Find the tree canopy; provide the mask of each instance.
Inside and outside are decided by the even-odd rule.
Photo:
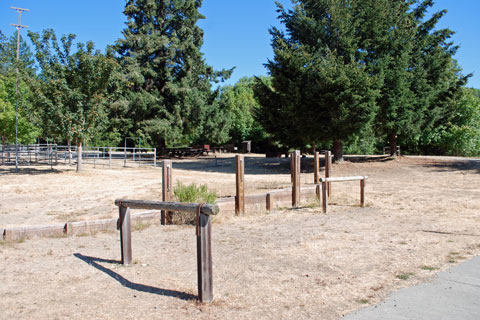
[[[46,30],[40,35],[29,31],[30,37],[36,48],[35,57],[41,69],[38,80],[30,82],[31,88],[35,95],[32,103],[36,104],[40,119],[45,132],[58,138],[74,142],[79,149],[79,158],[77,162],[77,170],[81,171],[81,146],[90,136],[96,133],[97,127],[107,117],[106,109],[108,105],[108,89],[111,77],[117,65],[115,59],[106,56],[95,50],[92,41],[85,44],[77,43],[77,51],[73,52],[72,47],[75,35],[62,36],[59,43],[53,30]]]

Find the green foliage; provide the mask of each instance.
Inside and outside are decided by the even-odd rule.
[[[466,88],[462,88],[461,93],[450,106],[448,114],[437,126],[426,132],[421,136],[420,142],[426,144],[428,143],[431,153],[436,153],[461,156],[480,156],[480,100],[475,89]]]
[[[179,202],[202,203],[214,203],[217,197],[216,192],[208,190],[207,185],[202,185],[198,186],[194,183],[189,185],[185,185],[180,182],[179,181],[174,189],[174,194],[176,198],[177,198]]]
[[[228,131],[227,136],[235,145],[240,145],[242,141],[250,140],[255,144],[263,142],[266,138],[266,134],[260,123],[254,117],[254,113],[261,107],[255,97],[254,93],[255,79],[253,78],[244,77],[232,86],[226,86],[222,88],[218,101],[219,108],[227,110],[229,115]]]
[[[27,72],[29,76],[34,76],[35,71],[34,66],[34,58],[29,46],[22,36],[20,36],[19,57],[18,62],[16,58],[17,40],[17,35],[16,30],[8,39],[0,30],[0,74],[6,75],[9,73],[14,73],[17,66],[23,73]]]
[[[203,43],[203,32],[197,25],[198,20],[204,18],[198,11],[202,1],[198,0],[127,0],[124,12],[128,19],[127,27],[123,32],[124,38],[117,41],[116,48],[128,88],[123,97],[127,106],[121,120],[132,134],[142,132],[148,139],[151,144],[162,147],[166,145],[187,145],[193,142],[201,142],[207,138],[222,140],[222,135],[215,135],[215,128],[225,122],[225,114],[214,109],[214,100],[219,92],[211,90],[211,81],[218,81],[230,76],[231,71],[215,71],[205,63],[200,50]]]
[[[85,44],[78,43],[76,52],[72,52],[72,47],[75,35],[62,36],[60,44],[53,30],[43,30],[41,37],[38,33],[29,32],[30,37],[36,48],[35,57],[41,69],[38,81],[30,81],[30,86],[35,95],[32,100],[40,114],[45,136],[53,136],[60,140],[72,141],[79,145],[87,139],[98,133],[98,126],[107,121],[108,91],[111,76],[117,66],[116,62],[113,58],[105,56],[95,50],[92,41]]]
[[[301,147],[308,144],[334,140],[338,141],[347,139],[369,125],[373,118],[376,108],[375,101],[378,92],[375,88],[375,79],[370,76],[362,62],[355,58],[359,45],[359,37],[358,32],[361,22],[352,11],[357,4],[338,0],[332,1],[328,0],[314,1],[301,0],[295,2],[294,8],[288,12],[278,3],[280,18],[286,29],[286,34],[275,28],[270,30],[274,52],[274,60],[267,63],[267,67],[271,76],[271,85],[258,79],[255,93],[262,107],[257,117],[267,131],[283,144],[292,147]],[[334,153],[340,160],[342,151]]]
[[[383,140],[382,137],[379,138],[375,136],[374,130],[370,127],[367,127],[360,132],[360,133],[352,135],[348,139],[345,144],[344,150],[346,154],[366,155],[373,154],[378,154],[382,149],[378,147],[379,144],[382,145],[381,140]]]
[[[14,75],[5,76],[0,74],[0,142],[3,144],[15,144],[15,131],[16,115],[15,111],[16,99],[16,80]],[[39,129],[34,126],[28,116],[28,111],[22,106],[25,106],[21,97],[27,94],[25,87],[21,82],[19,99],[18,118],[18,139],[19,143],[27,144],[35,142],[35,140],[39,134]]]
[[[378,136],[386,136],[393,153],[398,139],[406,149],[413,149],[418,145],[420,136],[425,132],[429,132],[440,126],[449,107],[468,77],[462,76],[452,57],[457,49],[449,39],[453,33],[450,29],[435,30],[436,25],[446,12],[442,11],[433,14],[430,18],[425,20],[426,13],[433,5],[433,1],[403,1],[393,2],[386,0],[366,0],[361,2],[362,21],[366,22],[361,25],[360,58],[364,61],[370,73],[378,77],[380,93],[377,100],[379,108],[375,121],[375,128]]]

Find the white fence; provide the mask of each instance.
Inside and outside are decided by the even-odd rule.
[[[151,166],[156,167],[157,158],[156,153],[156,148],[114,147],[100,147],[84,146],[82,149],[82,163],[96,167],[105,167],[109,168],[116,167],[130,167]],[[18,164],[22,166],[36,164],[53,166],[62,163],[74,164],[77,160],[77,150],[76,146],[61,146],[54,144],[34,144],[32,145],[18,145]],[[15,165],[17,151],[15,145],[0,146],[0,162],[2,166]]]

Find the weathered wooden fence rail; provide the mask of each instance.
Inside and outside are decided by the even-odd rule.
[[[365,207],[365,188],[366,184],[367,176],[352,176],[348,177],[338,177],[320,178],[322,185],[322,208],[324,213],[328,213],[328,187],[328,183],[334,182],[355,181],[360,181],[360,203],[361,207]]]
[[[132,263],[131,229],[130,214],[130,209],[155,209],[157,210],[196,213],[197,262],[198,288],[198,297],[201,302],[211,302],[213,298],[212,256],[211,253],[211,222],[210,215],[216,215],[219,211],[219,206],[212,204],[184,203],[172,202],[143,201],[138,200],[116,200],[115,203],[119,208],[119,217],[117,227],[120,231],[122,264],[128,265]]]

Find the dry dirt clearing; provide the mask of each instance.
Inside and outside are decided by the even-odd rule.
[[[119,233],[103,233],[87,236],[25,240],[25,242],[0,244],[0,318],[7,319],[82,319],[86,318],[119,319],[337,319],[349,312],[380,301],[396,289],[427,280],[436,273],[480,253],[480,160],[403,157],[393,160],[375,157],[356,159],[334,166],[333,176],[368,175],[366,194],[367,208],[358,208],[359,182],[334,183],[328,215],[322,214],[320,208],[311,205],[293,210],[281,210],[268,214],[260,213],[234,218],[217,219],[212,231],[214,303],[202,305],[194,301],[197,290],[195,232],[193,226],[153,226],[132,233],[134,265],[126,267],[120,265]],[[68,168],[59,168],[53,173],[35,168],[18,175],[0,167],[0,227],[43,224],[116,216],[115,198],[159,199],[161,190],[160,169],[88,170],[78,175]],[[233,158],[211,159],[211,158],[174,162],[174,178],[184,182],[206,183],[223,196],[234,194]],[[254,194],[289,186],[288,160],[251,157],[246,160],[246,193]],[[307,184],[312,182],[311,159],[306,159],[301,180]]]

